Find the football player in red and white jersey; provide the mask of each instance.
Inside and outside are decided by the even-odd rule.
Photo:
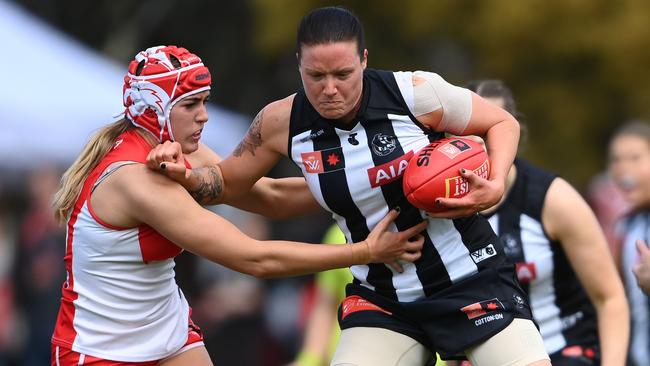
[[[386,231],[399,212],[392,210],[366,240],[348,246],[314,245],[284,241],[259,241],[246,236],[228,221],[203,208],[177,183],[148,169],[144,164],[151,149],[163,141],[176,141],[181,145],[187,167],[208,165],[204,158],[219,159],[200,142],[201,132],[208,118],[205,104],[210,94],[211,76],[199,57],[180,47],[159,45],[140,52],[130,64],[123,88],[125,118],[99,131],[64,175],[54,203],[57,217],[67,224],[65,262],[67,278],[63,285],[61,305],[52,340],[52,365],[122,366],[127,365],[212,365],[199,329],[191,320],[191,310],[174,277],[174,257],[185,249],[235,270],[260,277],[285,276],[372,262],[414,261],[419,257],[423,239],[417,234],[427,225],[423,222],[399,233]],[[279,209],[287,200],[282,190],[292,188],[291,180],[280,186],[271,180],[262,180],[249,197],[240,199],[241,206],[256,207],[259,213],[296,214],[296,210]],[[309,192],[295,191],[296,198]]]

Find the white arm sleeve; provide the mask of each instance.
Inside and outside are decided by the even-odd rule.
[[[471,117],[472,105],[471,92],[467,89],[455,86],[447,82],[440,76],[434,73],[422,71],[417,71],[412,74],[425,80],[425,81],[413,87],[413,107],[412,111],[413,115],[417,117],[434,111],[442,108],[443,112],[442,120],[435,130],[440,131],[449,132],[455,134],[462,134],[467,126]]]

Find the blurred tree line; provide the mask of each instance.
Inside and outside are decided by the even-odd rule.
[[[314,0],[250,0],[246,1],[168,0],[131,1],[127,0],[15,0],[32,12],[85,43],[125,65],[139,49],[158,44],[180,44],[201,55],[214,74],[213,100],[223,106],[252,116],[267,102],[288,95],[301,86],[295,58],[295,31],[299,20],[311,8],[329,5],[343,5],[354,11],[365,25],[370,67],[397,70],[431,70],[459,85],[476,78],[500,78],[512,87],[530,131],[530,139],[522,155],[562,175],[582,190],[595,173],[603,169],[608,136],[618,126],[632,118],[650,118],[650,71],[650,37],[645,27],[650,17],[650,2],[639,0],[493,0],[477,1],[465,0],[341,1],[337,3]]]

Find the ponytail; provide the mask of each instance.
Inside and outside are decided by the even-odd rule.
[[[117,137],[133,126],[127,119],[122,119],[103,128],[94,135],[85,146],[80,155],[62,176],[60,189],[56,192],[53,201],[53,206],[55,210],[55,217],[60,223],[64,223],[67,219],[82,189],[84,181],[91,171],[96,167],[99,162],[113,146]]]

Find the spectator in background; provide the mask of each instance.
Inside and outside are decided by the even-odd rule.
[[[16,289],[18,304],[22,311],[26,327],[26,347],[21,364],[25,366],[39,366],[48,364],[50,359],[50,340],[56,318],[60,295],[60,285],[65,279],[64,267],[61,258],[61,249],[65,239],[65,231],[58,224],[52,214],[51,201],[59,185],[60,170],[51,166],[35,167],[28,175],[28,209],[21,223],[15,274],[17,283]]]
[[[267,282],[229,269],[197,256],[191,255],[195,259],[193,269],[195,273],[193,286],[197,289],[193,307],[193,317],[202,329],[207,350],[217,365],[258,366],[276,366],[280,364],[281,347],[271,335],[265,320],[264,307],[270,305],[266,286]],[[238,226],[246,235],[259,240],[268,239],[268,224],[261,216],[244,212],[227,205],[220,205],[209,208]],[[179,285],[186,285],[179,280]],[[283,282],[288,279],[277,280]],[[285,311],[292,312],[291,308]]]
[[[650,364],[650,302],[647,295],[638,286],[634,271],[636,269],[642,281],[647,274],[648,257],[644,248],[638,246],[650,242],[650,124],[639,121],[634,121],[622,126],[613,134],[609,146],[609,171],[614,181],[620,189],[625,199],[631,206],[631,211],[622,221],[618,231],[621,242],[620,266],[627,292],[632,316],[632,328],[629,357],[634,366],[646,366]],[[638,244],[639,239],[644,242]]]
[[[8,366],[13,365],[16,352],[17,331],[16,322],[17,308],[16,310],[15,289],[14,282],[11,275],[15,265],[14,261],[16,249],[16,245],[15,236],[12,229],[13,225],[4,205],[2,188],[0,185],[0,366]]]
[[[516,264],[518,277],[528,294],[534,319],[537,323],[554,366],[568,366],[577,364],[623,366],[625,362],[629,335],[629,314],[623,286],[618,275],[605,238],[593,213],[579,193],[565,180],[518,157],[509,171],[505,194],[498,204],[482,212],[504,243],[509,260]],[[501,80],[478,80],[469,83],[468,88],[514,115],[518,115],[515,100],[510,89]]]

